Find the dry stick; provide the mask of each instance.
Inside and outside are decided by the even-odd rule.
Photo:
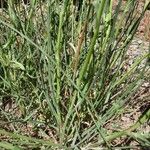
[[[91,4],[89,7],[89,8],[86,20],[84,25],[82,29],[81,30],[80,34],[79,35],[78,43],[75,54],[73,61],[73,70],[74,74],[73,79],[75,79],[78,65],[80,56],[81,49],[84,39],[84,38],[86,35],[87,28],[88,24],[89,16],[91,8]]]
[[[74,58],[73,62],[73,66],[74,78],[76,77],[76,74],[79,61],[80,53],[82,44],[84,40],[84,34],[85,36],[84,32],[85,34],[87,27],[87,19],[84,25],[82,30],[81,28],[81,33],[80,33],[77,47]]]

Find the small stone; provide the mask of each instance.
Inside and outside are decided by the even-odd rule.
[[[140,46],[143,42],[142,40],[141,40],[139,40],[137,41]]]

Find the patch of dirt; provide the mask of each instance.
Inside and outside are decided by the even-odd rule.
[[[144,17],[141,22],[137,32],[137,36],[143,40],[148,41],[146,42],[150,42],[150,10],[147,10],[144,16]]]

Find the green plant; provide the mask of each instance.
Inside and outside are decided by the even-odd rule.
[[[107,131],[105,124],[113,117],[117,117],[122,109],[123,114],[125,104],[129,101],[131,97],[142,83],[144,75],[149,71],[146,63],[140,70],[139,66],[142,61],[148,58],[149,54],[147,53],[136,60],[132,66],[127,70],[123,70],[125,57],[128,47],[134,36],[141,20],[147,8],[149,3],[145,3],[142,13],[138,16],[136,14],[136,7],[138,3],[136,0],[128,0],[123,9],[123,13],[121,15],[122,0],[120,0],[113,11],[113,0],[107,0],[83,1],[80,9],[77,8],[71,0],[53,0],[44,2],[32,0],[29,8],[21,5],[14,5],[12,1],[8,1],[9,5],[8,11],[6,12],[9,17],[8,21],[4,16],[0,17],[0,26],[3,34],[0,46],[1,50],[0,55],[0,68],[1,72],[0,79],[0,90],[1,100],[10,99],[14,102],[20,112],[19,118],[8,113],[1,109],[1,113],[8,122],[13,120],[12,127],[14,131],[19,131],[17,122],[30,123],[36,128],[40,123],[48,127],[52,135],[52,142],[42,142],[34,139],[15,134],[4,132],[0,129],[0,134],[8,134],[15,139],[18,135],[19,142],[24,144],[21,139],[26,139],[28,144],[33,142],[49,146],[67,149],[67,148],[78,149],[78,147],[84,147],[90,143],[104,143],[109,148],[111,148],[110,142],[117,137],[127,135],[126,130],[117,133],[119,136],[115,136]],[[149,109],[148,116],[143,122],[147,121],[149,117]],[[43,134],[46,134],[45,130],[41,129]],[[4,143],[0,143],[3,148]]]

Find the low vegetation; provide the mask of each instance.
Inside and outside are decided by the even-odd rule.
[[[147,122],[150,117],[150,109],[147,107],[139,118],[132,126],[119,130],[114,127],[111,131],[107,129],[106,124],[113,124],[112,120],[117,118],[125,113],[125,106],[130,102],[131,98],[148,76],[149,68],[147,59],[150,57],[148,52],[137,58],[131,66],[126,69],[125,64],[128,47],[134,37],[141,20],[150,4],[150,2],[146,1],[141,13],[135,12],[138,5],[138,0],[127,0],[125,4],[120,0],[114,5],[113,0],[74,1],[70,0],[47,0],[49,1],[32,0],[27,6],[22,2],[17,4],[10,0],[8,0],[8,8],[1,9],[0,16],[0,119],[0,148],[15,150],[28,149],[76,149],[114,149],[113,141],[118,138],[125,137],[136,140],[141,147],[150,147],[149,134],[143,134],[137,130],[141,125]],[[132,145],[121,144],[116,146],[128,149],[132,148]]]

